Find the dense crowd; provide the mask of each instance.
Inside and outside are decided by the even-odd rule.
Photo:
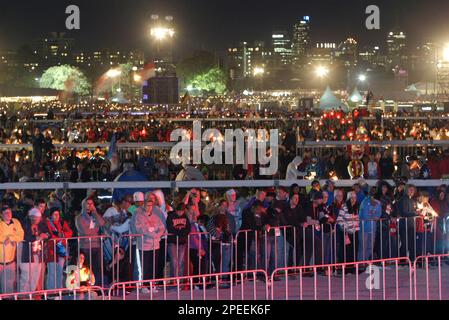
[[[249,190],[245,189],[214,190],[194,189],[166,194],[160,190],[129,193],[110,204],[94,192],[85,190],[79,213],[67,206],[65,195],[55,191],[36,201],[41,192],[33,193],[24,191],[20,194],[10,192],[3,196],[0,225],[0,292],[25,292],[70,286],[69,275],[64,272],[66,266],[74,264],[79,271],[78,286],[87,287],[95,284],[105,288],[112,283],[141,279],[145,280],[243,270],[264,269],[271,274],[275,269],[290,266],[305,266],[401,257],[409,257],[412,261],[422,255],[448,252],[448,224],[449,204],[446,186],[418,190],[415,186],[400,182],[394,188],[381,180],[376,187],[370,187],[361,180],[348,190],[336,188],[331,180],[322,187],[318,181],[312,181],[310,188],[300,188],[297,184],[287,188]],[[223,276],[217,284],[212,277],[204,284],[201,277],[193,279],[194,285],[199,288],[216,286],[229,287],[229,277]],[[340,276],[343,270],[336,268],[324,268],[317,271],[330,276]],[[354,266],[348,265],[344,272],[354,273]],[[142,291],[149,292],[146,286]]]

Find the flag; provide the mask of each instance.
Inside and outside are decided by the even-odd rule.
[[[112,136],[109,147],[109,150],[107,156],[111,164],[111,170],[109,171],[113,172],[116,171],[119,167],[118,163],[117,144],[116,134],[114,133]]]
[[[155,64],[153,63],[148,63],[144,65],[143,69],[136,73],[140,76],[141,81],[145,81],[148,80],[148,79],[156,76],[156,71]]]

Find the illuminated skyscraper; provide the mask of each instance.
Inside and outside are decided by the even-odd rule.
[[[397,27],[390,31],[387,37],[387,62],[389,66],[393,68],[397,67],[401,68],[406,66],[407,60],[406,48],[407,46],[407,38],[406,33],[402,31]]]
[[[297,23],[293,26],[292,52],[293,56],[293,63],[296,65],[300,65],[306,63],[306,58],[309,52],[310,48],[311,41],[310,36],[310,16],[304,16],[302,20]]]
[[[273,58],[275,67],[279,67],[291,65],[292,61],[292,48],[291,41],[286,31],[275,31],[272,35]]]

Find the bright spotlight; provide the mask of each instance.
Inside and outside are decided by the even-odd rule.
[[[445,62],[449,62],[449,44],[447,44],[443,49],[443,59]]]
[[[365,82],[367,80],[367,76],[363,74],[360,74],[358,78],[360,82]]]
[[[265,73],[265,69],[262,67],[254,67],[253,72],[254,76],[260,76],[264,74]]]
[[[329,71],[329,69],[323,66],[318,66],[315,71],[318,77],[322,78],[328,75]]]
[[[158,40],[163,40],[167,38],[168,37],[172,38],[174,35],[174,30],[170,28],[157,27],[151,29],[151,36]]]

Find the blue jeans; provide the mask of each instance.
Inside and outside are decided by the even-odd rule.
[[[173,278],[174,277],[184,276],[184,267],[185,253],[186,245],[184,244],[168,243],[167,250],[169,258],[170,264],[170,274]]]
[[[275,237],[276,249],[276,253],[275,257],[277,256],[276,264],[275,267],[278,268],[283,268],[287,265],[286,260],[288,257],[288,246],[286,249],[285,233],[283,229],[280,234],[280,236]]]
[[[47,265],[47,270],[46,286],[47,290],[58,289],[63,288],[63,270],[65,262],[65,258],[61,257],[57,257],[57,262],[49,262]]]
[[[372,259],[373,247],[374,247],[376,231],[376,226],[373,226],[373,230],[369,230],[369,232],[361,230],[359,232],[358,256],[358,261],[368,261]]]
[[[330,233],[324,233],[322,234],[323,246],[323,262],[325,265],[332,264],[334,263],[333,252],[333,234],[329,232]]]

